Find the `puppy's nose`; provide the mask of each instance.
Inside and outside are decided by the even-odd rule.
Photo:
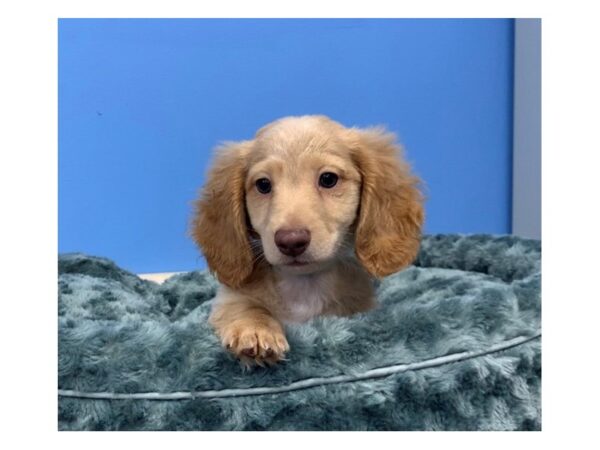
[[[310,231],[305,229],[296,229],[288,230],[280,229],[275,234],[275,242],[280,251],[287,256],[297,256],[303,253],[308,247],[311,238]]]

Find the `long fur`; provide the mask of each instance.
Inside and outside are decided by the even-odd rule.
[[[192,229],[193,236],[197,243],[202,249],[209,266],[223,284],[233,286],[239,286],[251,273],[253,268],[252,259],[252,253],[248,242],[246,225],[243,188],[246,169],[246,158],[250,148],[243,143],[234,143],[220,148],[210,173],[202,195],[197,204],[198,213],[196,214]]]
[[[366,131],[353,131],[353,140],[351,154],[362,177],[362,187],[360,211],[356,233],[356,253],[361,262],[373,276],[380,277],[388,275],[410,264],[417,255],[424,216],[421,193],[418,189],[419,179],[411,174],[408,164],[400,159],[400,148],[395,142],[395,136],[380,129],[374,129]]]

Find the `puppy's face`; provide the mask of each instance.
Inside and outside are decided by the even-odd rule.
[[[253,229],[259,236],[265,259],[274,267],[287,273],[310,273],[324,268],[339,256],[353,253],[353,242],[350,229],[356,218],[360,198],[361,176],[350,156],[350,151],[344,137],[345,129],[337,124],[320,117],[289,118],[278,121],[260,130],[248,154],[248,169],[244,185],[247,212]]]
[[[347,128],[323,116],[305,116],[280,119],[259,130],[253,140],[227,144],[218,152],[199,200],[192,230],[193,237],[202,249],[210,268],[216,273],[220,281],[232,287],[243,286],[263,259],[276,270],[297,274],[306,274],[323,269],[340,257],[354,254],[368,272],[376,277],[390,274],[409,264],[418,251],[423,214],[422,199],[418,186],[418,179],[411,174],[409,166],[402,160],[401,152],[392,135],[380,129],[363,129]]]

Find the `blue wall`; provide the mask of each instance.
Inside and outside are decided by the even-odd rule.
[[[281,116],[323,113],[347,125],[385,124],[398,135],[416,172],[427,182],[427,232],[510,233],[511,206],[513,20],[388,20],[213,20],[96,20],[64,19],[59,21],[59,252],[78,251],[109,257],[130,271],[145,272],[188,270],[206,266],[187,233],[192,202],[203,182],[213,148],[219,141],[251,138],[257,128]]]

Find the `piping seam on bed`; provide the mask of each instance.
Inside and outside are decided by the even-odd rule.
[[[335,384],[379,378],[409,371],[421,370],[485,356],[519,346],[541,337],[541,330],[531,336],[522,336],[502,342],[482,351],[471,351],[452,354],[415,363],[393,365],[369,370],[357,375],[340,375],[329,377],[322,377],[310,378],[293,382],[285,386],[271,387],[237,388],[230,389],[164,393],[157,392],[137,393],[89,392],[58,389],[58,395],[64,397],[105,400],[190,400],[198,398],[214,398],[237,397],[281,393],[331,384]]]

